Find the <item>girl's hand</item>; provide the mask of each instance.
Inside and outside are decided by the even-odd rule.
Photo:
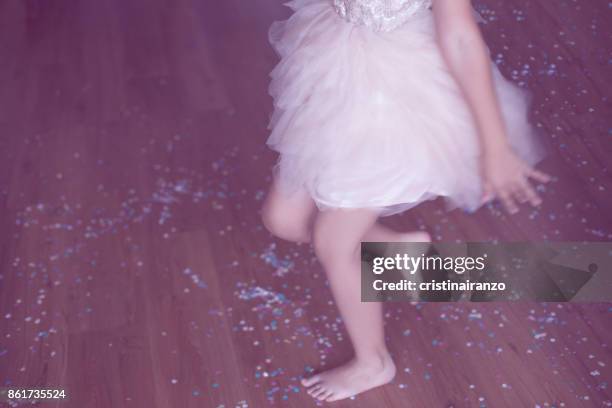
[[[482,165],[483,177],[483,202],[496,198],[500,199],[506,209],[510,214],[514,214],[518,212],[518,207],[516,202],[523,203],[529,202],[532,206],[537,206],[541,204],[541,200],[529,180],[531,178],[539,182],[546,183],[552,180],[550,176],[532,168],[522,160],[508,147],[505,147],[497,151],[487,154],[483,159]]]

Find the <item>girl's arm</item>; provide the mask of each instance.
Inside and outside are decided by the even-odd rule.
[[[500,199],[511,214],[519,211],[515,201],[524,202],[528,201],[535,206],[542,202],[528,180],[529,176],[541,182],[549,181],[549,176],[533,169],[516,156],[509,145],[503,118],[495,91],[490,58],[478,26],[474,19],[470,0],[434,0],[434,10],[438,42],[443,55],[453,75],[461,88],[474,117],[481,143],[484,190],[483,198],[494,195]]]

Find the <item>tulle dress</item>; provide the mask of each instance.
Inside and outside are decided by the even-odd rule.
[[[288,194],[305,188],[321,210],[341,208],[369,208],[378,210],[381,216],[396,214],[435,197],[445,197],[450,207],[473,211],[482,205],[482,187],[479,164],[479,140],[472,114],[437,45],[431,0],[294,0],[286,4],[294,11],[288,20],[274,23],[269,32],[270,41],[281,59],[271,73],[270,93],[274,101],[274,110],[270,123],[271,133],[267,141],[269,147],[280,153],[275,170],[280,188]],[[528,121],[529,94],[503,77],[495,65],[491,62],[496,90],[512,147],[519,156],[533,166],[542,156],[542,150],[536,142],[533,128]]]

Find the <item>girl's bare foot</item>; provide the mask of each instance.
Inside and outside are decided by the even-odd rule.
[[[425,243],[431,243],[431,237],[429,233],[425,231],[413,231],[411,232],[404,232],[398,233],[398,238],[397,242],[404,242]]]
[[[332,369],[302,380],[302,385],[308,388],[308,393],[318,400],[331,402],[347,398],[379,386],[389,383],[395,375],[396,369],[391,357],[387,354],[383,357],[377,357],[372,359],[362,360],[356,358],[342,366]]]

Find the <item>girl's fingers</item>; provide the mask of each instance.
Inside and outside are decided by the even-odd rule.
[[[528,173],[529,177],[530,177],[540,182],[545,183],[551,181],[552,177],[538,170],[534,169],[530,169]]]
[[[521,191],[521,194],[524,194],[527,200],[532,206],[536,207],[540,205],[542,201],[534,189],[529,183],[528,181],[524,181],[521,185],[520,187]]]
[[[525,204],[528,200],[527,196],[521,188],[517,188],[513,193],[517,201],[521,204]]]
[[[498,196],[506,209],[506,211],[510,213],[510,214],[514,214],[518,212],[518,208],[511,195],[505,190],[500,190],[498,194]]]
[[[482,191],[482,195],[481,199],[484,201],[486,201],[491,198],[491,197],[493,193],[490,183],[487,181],[485,181],[483,187]]]

